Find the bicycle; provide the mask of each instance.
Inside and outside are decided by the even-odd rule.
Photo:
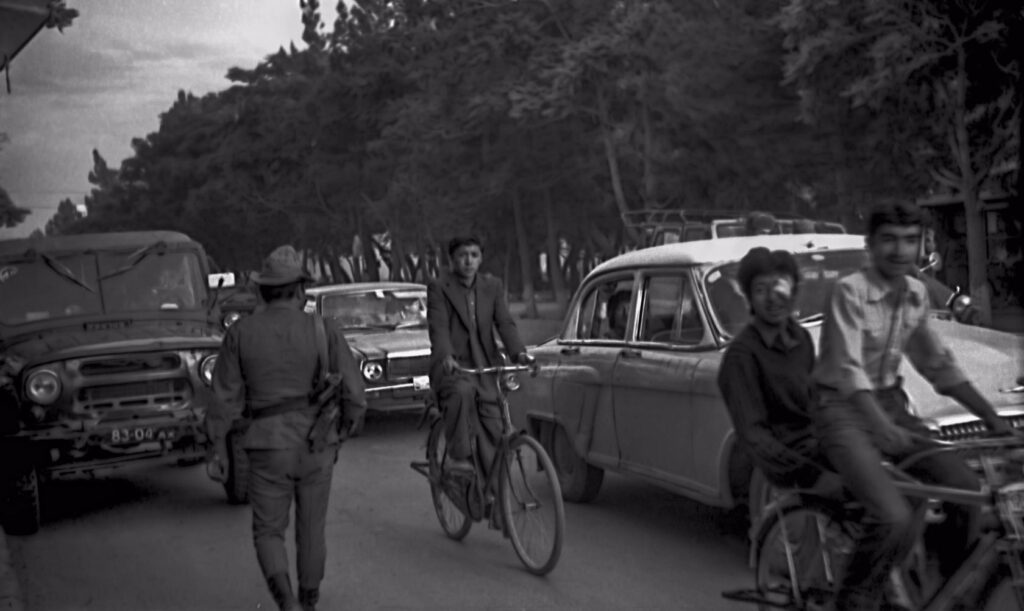
[[[895,608],[929,611],[954,608],[986,610],[1024,609],[1024,439],[1004,436],[952,443],[936,442],[934,447],[907,458],[898,465],[886,465],[897,487],[906,498],[916,501],[914,512],[916,525],[941,519],[938,508],[942,502],[980,506],[987,524],[979,541],[950,578],[941,580],[923,542],[923,532],[918,533],[912,553],[891,573],[885,593],[886,602]],[[755,604],[761,609],[813,610],[826,606],[835,595],[839,576],[852,551],[864,509],[851,499],[823,496],[809,490],[782,490],[762,514],[762,521],[754,527],[751,554],[755,572],[755,588],[723,592],[724,598]],[[972,452],[981,473],[981,491],[973,491],[925,484],[907,475],[903,469],[933,452]]]
[[[412,468],[428,478],[436,514],[446,535],[456,541],[464,539],[475,521],[488,520],[491,527],[499,530],[510,540],[517,555],[528,571],[536,575],[545,575],[553,569],[559,560],[564,536],[565,516],[560,486],[553,463],[540,443],[524,431],[516,430],[511,421],[507,393],[519,388],[514,373],[529,371],[534,374],[538,368],[535,364],[476,368],[459,368],[460,372],[473,375],[494,375],[502,418],[502,431],[490,468],[485,471],[474,438],[472,454],[474,469],[471,474],[445,468],[447,453],[443,419],[435,414],[427,440],[426,460],[411,463]]]

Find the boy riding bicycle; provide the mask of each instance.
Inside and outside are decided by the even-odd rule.
[[[501,281],[491,276],[478,274],[482,258],[482,246],[476,237],[456,237],[449,242],[448,249],[451,264],[449,276],[431,281],[428,287],[428,326],[432,352],[431,385],[435,391],[445,420],[445,433],[448,444],[448,469],[473,471],[471,439],[476,439],[482,465],[491,465],[495,452],[495,445],[502,432],[501,416],[493,384],[476,376],[458,373],[458,368],[478,368],[496,365],[500,362],[494,331],[499,334],[509,355],[514,355],[518,363],[527,363],[531,361],[508,309]]]
[[[928,293],[922,282],[912,276],[925,223],[920,209],[911,204],[895,203],[879,206],[869,214],[867,242],[871,265],[836,282],[823,326],[819,359],[814,375],[820,397],[815,417],[822,450],[843,480],[845,486],[867,511],[863,531],[848,565],[836,601],[836,609],[877,609],[889,570],[909,552],[917,532],[910,507],[881,464],[887,458],[897,460],[926,448],[928,429],[910,412],[898,373],[903,354],[939,393],[952,397],[976,415],[994,432],[1013,431],[963,374],[952,355],[928,325]],[[937,551],[940,572],[946,577],[956,569],[978,532],[978,511],[947,504],[943,523],[934,527],[941,530],[942,546]],[[921,480],[955,488],[978,489],[978,478],[961,460],[949,453],[938,453],[920,461],[909,471]]]

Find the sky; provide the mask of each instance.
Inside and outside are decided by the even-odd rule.
[[[0,227],[0,239],[26,236],[52,218],[60,201],[67,197],[80,207],[91,188],[87,176],[93,166],[92,150],[96,148],[112,168],[118,168],[122,160],[132,154],[131,140],[159,130],[159,114],[169,109],[181,89],[199,95],[227,88],[226,72],[233,66],[249,68],[291,42],[302,48],[299,0],[67,0],[67,6],[81,12],[71,27],[60,33],[55,29],[43,29],[16,57],[9,70],[11,93],[7,93],[0,78],[0,131],[9,139],[0,146],[0,183],[17,206],[33,211],[26,221],[12,229]],[[328,0],[320,11],[329,28],[335,18],[334,3]]]

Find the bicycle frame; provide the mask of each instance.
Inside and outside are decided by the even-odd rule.
[[[998,514],[1001,530],[984,533],[972,551],[948,580],[932,593],[918,592],[928,599],[919,607],[920,611],[947,609],[961,597],[979,574],[987,575],[1004,562],[1009,568],[1019,609],[1024,610],[1024,564],[1021,557],[1024,552],[1024,480],[1019,473],[1011,483],[1001,482],[996,463],[1004,460],[1004,456],[994,457],[995,452],[1024,451],[1024,440],[1013,437],[996,438],[945,443],[936,441],[933,447],[909,457],[897,465],[886,464],[896,487],[905,498],[925,500],[914,507],[915,523],[924,523],[927,511],[937,502],[995,508]],[[923,483],[907,474],[904,469],[929,456],[949,451],[978,453],[984,486],[981,490],[967,490]],[[784,509],[806,497],[823,498],[808,490],[787,490],[780,493],[764,513],[766,521],[755,526],[758,531],[766,526],[769,514],[778,516],[790,578],[791,604],[802,609],[805,604],[794,566],[794,553],[783,514]],[[834,583],[834,571],[825,545],[824,524],[819,520],[817,527],[823,562],[829,583]],[[748,602],[768,602],[738,590],[727,597]],[[908,561],[895,568],[902,581],[907,577]],[[899,583],[903,588],[906,595],[905,583]]]

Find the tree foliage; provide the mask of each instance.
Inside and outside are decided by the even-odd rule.
[[[224,268],[251,269],[276,244],[291,242],[317,261],[327,279],[424,278],[437,273],[447,239],[457,233],[477,233],[485,240],[488,265],[527,296],[543,282],[565,300],[571,287],[597,260],[635,246],[639,237],[621,220],[628,211],[654,208],[772,210],[856,220],[857,212],[879,191],[922,192],[958,166],[942,166],[941,130],[915,119],[940,106],[939,82],[949,81],[948,58],[927,42],[947,27],[924,16],[945,6],[878,0],[812,2],[808,0],[633,0],[363,0],[338,4],[339,16],[330,29],[322,25],[318,0],[301,0],[304,48],[280,49],[250,69],[231,68],[231,87],[202,97],[182,92],[161,118],[159,131],[133,141],[134,154],[114,170],[95,152],[87,215],[73,229],[174,228],[199,238]],[[994,121],[1008,107],[997,86],[983,96],[977,86],[966,116],[976,124]],[[958,34],[991,51],[1001,30],[988,19]],[[975,172],[1012,154],[1013,146],[987,141],[993,151],[971,158]]]

